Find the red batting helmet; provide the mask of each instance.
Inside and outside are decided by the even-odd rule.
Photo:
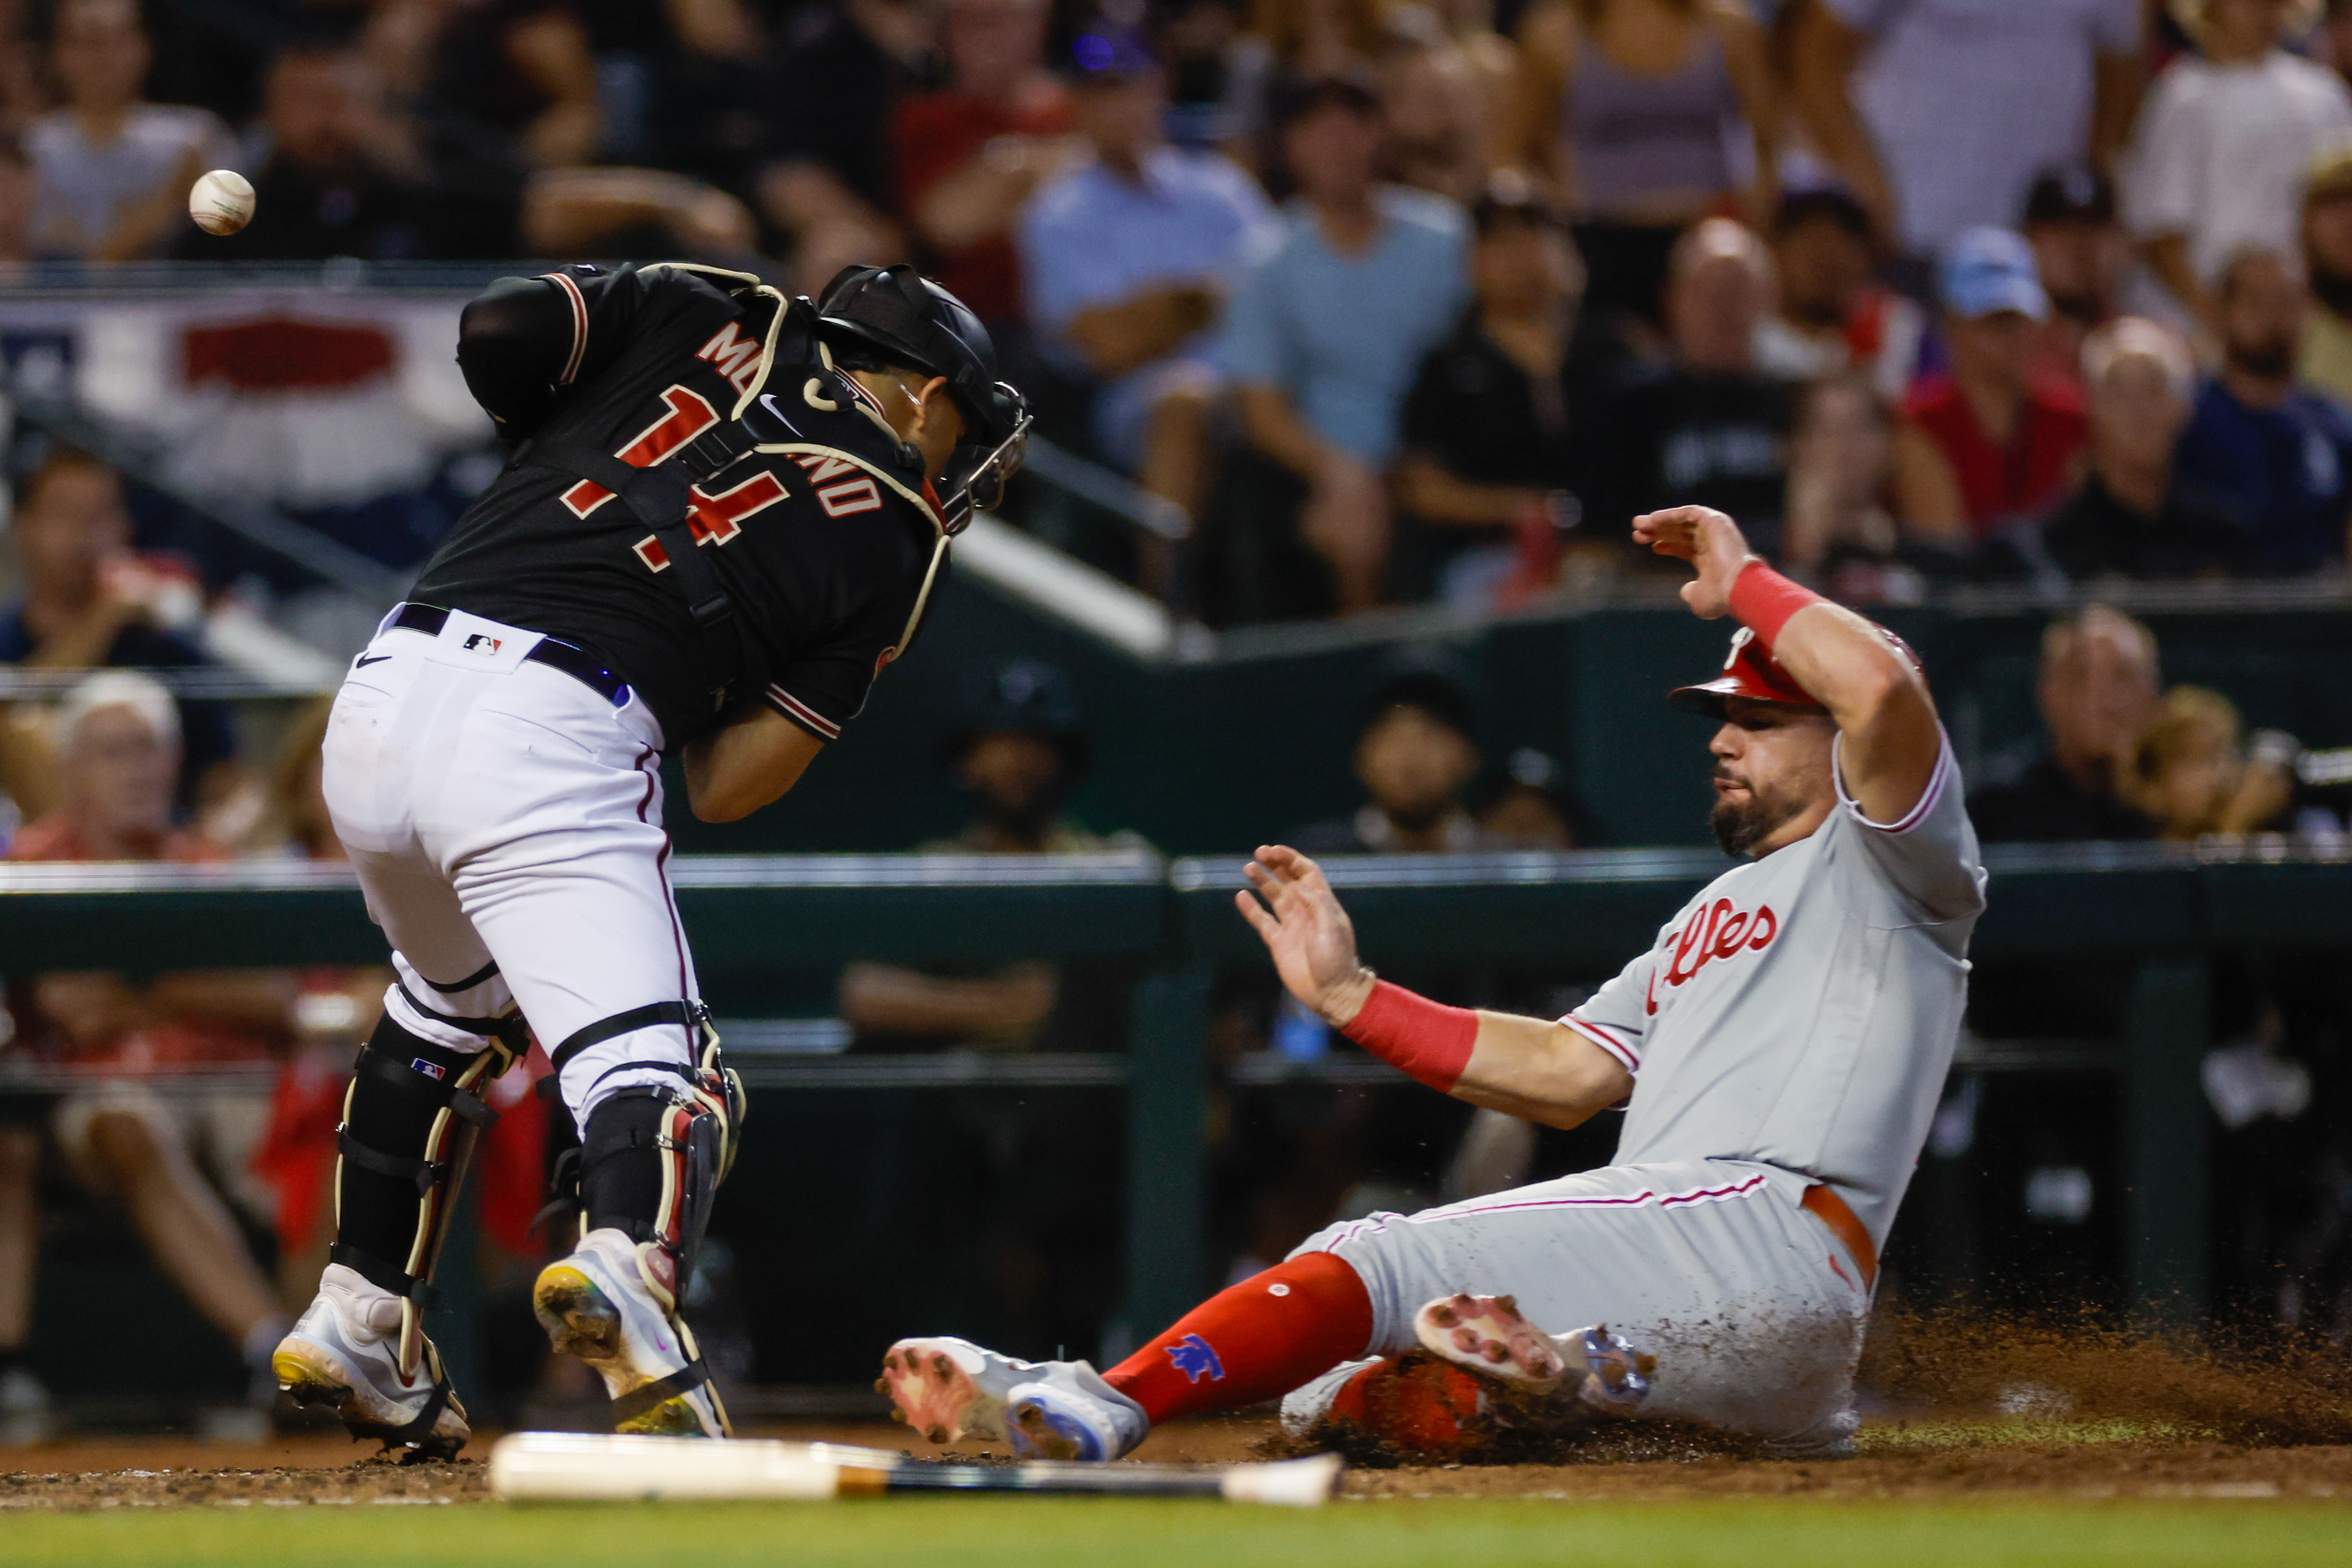
[[[1823,706],[1809,695],[1745,625],[1734,632],[1721,675],[1710,681],[1671,689],[1667,700],[1675,707],[1719,720],[1726,718],[1726,699],[1736,696],[1821,711]],[[1882,626],[1875,628],[1915,670],[1925,674],[1916,654],[1903,639]]]

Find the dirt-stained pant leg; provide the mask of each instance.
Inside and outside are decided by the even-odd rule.
[[[1853,1431],[1852,1381],[1869,1302],[1852,1264],[1828,1229],[1798,1206],[1803,1183],[1787,1173],[1741,1162],[1703,1161],[1598,1170],[1410,1215],[1380,1214],[1327,1228],[1297,1250],[1333,1252],[1361,1274],[1373,1305],[1372,1353],[1394,1354],[1412,1347],[1412,1317],[1424,1303],[1448,1293],[1512,1294],[1528,1319],[1555,1333],[1603,1322],[1660,1359],[1643,1416],[1697,1420],[1803,1449],[1836,1444]]]

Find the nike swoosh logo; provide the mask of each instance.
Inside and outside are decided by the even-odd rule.
[[[774,402],[772,393],[763,393],[760,400],[761,406],[791,433],[795,435],[803,434]]]
[[[354,668],[363,668],[376,663],[384,662],[393,655],[375,655],[372,656],[362,655],[355,660]]]

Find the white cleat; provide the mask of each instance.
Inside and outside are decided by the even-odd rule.
[[[877,1389],[894,1399],[894,1416],[938,1445],[952,1444],[966,1437],[1006,1442],[1017,1458],[1102,1461],[1119,1458],[1140,1443],[1150,1428],[1142,1407],[1113,1388],[1086,1361],[1031,1363],[1002,1355],[958,1337],[901,1339],[888,1351]]]
[[[1488,1297],[1459,1293],[1427,1303],[1414,1317],[1414,1336],[1424,1350],[1524,1399],[1542,1400],[1572,1385],[1580,1402],[1608,1415],[1631,1416],[1647,1397],[1657,1361],[1601,1324],[1553,1336],[1522,1317],[1512,1296]]]
[[[374,1438],[421,1458],[453,1458],[471,1437],[465,1411],[451,1389],[429,1339],[414,1376],[403,1376],[399,1364],[401,1301],[341,1264],[330,1264],[323,1272],[318,1295],[273,1353],[271,1365],[279,1388],[297,1404],[331,1406],[354,1437]]]
[[[532,1291],[534,1312],[557,1353],[575,1355],[602,1374],[613,1402],[615,1430],[631,1433],[723,1438],[732,1432],[692,1335],[645,1264],[641,1247],[619,1228],[590,1230],[571,1255],[543,1269]]]

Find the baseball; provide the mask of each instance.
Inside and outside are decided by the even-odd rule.
[[[192,186],[188,199],[189,214],[197,225],[210,235],[231,235],[245,227],[255,213],[256,194],[252,184],[242,175],[232,170],[217,169],[202,175]]]

